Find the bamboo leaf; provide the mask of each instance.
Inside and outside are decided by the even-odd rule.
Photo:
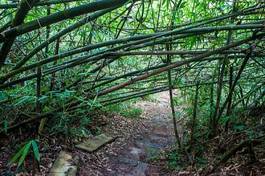
[[[24,151],[23,149],[22,154],[18,162],[18,167],[20,167],[25,160],[26,156],[28,155],[31,144],[31,142],[28,142],[25,146]]]
[[[22,154],[22,153],[24,150],[26,146],[25,144],[11,159],[9,163],[9,165],[15,163]]]
[[[7,133],[8,125],[9,125],[7,120],[4,120],[3,125],[4,125],[4,129],[5,133]]]
[[[31,143],[32,145],[33,151],[35,159],[39,162],[40,161],[40,157],[38,145],[36,141],[34,140],[33,139]]]

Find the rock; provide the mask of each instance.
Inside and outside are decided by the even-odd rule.
[[[51,170],[50,171],[49,176],[76,176],[77,172],[77,166],[73,165],[73,159],[72,155],[66,152],[62,151],[59,154],[59,155],[55,161]]]
[[[108,143],[112,142],[115,138],[108,136],[104,134],[100,134],[100,135],[94,137],[90,139],[88,139],[85,141],[77,145],[76,144],[76,148],[84,150],[91,153],[97,150],[101,147],[107,144]]]

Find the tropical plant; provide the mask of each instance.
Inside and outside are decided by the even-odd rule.
[[[22,147],[19,150],[11,159],[9,163],[10,165],[14,163],[17,163],[17,166],[18,168],[22,166],[22,164],[26,161],[26,157],[32,152],[33,154],[33,158],[31,159],[38,161],[36,162],[40,162],[40,157],[39,148],[36,140],[30,140]]]

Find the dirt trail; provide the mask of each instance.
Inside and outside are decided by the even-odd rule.
[[[151,165],[149,161],[158,155],[162,151],[174,144],[173,125],[171,121],[169,102],[169,97],[167,91],[156,95],[156,100],[151,102],[149,101],[141,101],[135,104],[135,106],[140,108],[143,110],[142,119],[129,121],[127,120],[123,121],[120,125],[113,128],[116,133],[121,136],[118,140],[109,145],[106,146],[96,153],[97,154],[90,155],[82,153],[78,153],[82,158],[83,162],[80,167],[80,175],[91,175],[114,176],[154,176],[163,175],[160,166],[153,164]],[[116,131],[122,127],[121,131]],[[123,130],[126,130],[125,134]],[[117,120],[122,120],[118,118]],[[109,131],[113,131],[108,129]]]

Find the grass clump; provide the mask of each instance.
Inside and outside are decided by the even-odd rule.
[[[118,105],[113,105],[106,108],[105,109],[106,112],[117,113],[124,117],[129,118],[139,118],[142,113],[142,109],[135,107],[134,107],[130,104],[116,104]]]

